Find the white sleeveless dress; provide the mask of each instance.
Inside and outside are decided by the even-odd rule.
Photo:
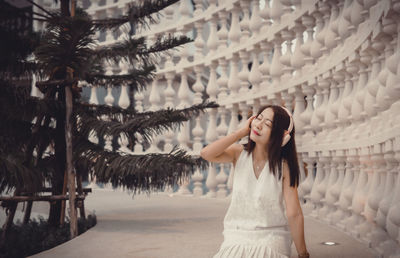
[[[290,257],[292,240],[286,215],[282,191],[282,176],[279,181],[278,175],[274,176],[270,171],[268,161],[257,179],[254,173],[252,155],[243,149],[238,159],[234,171],[232,199],[224,220],[224,240],[217,254],[213,258],[245,258],[249,257],[256,258],[285,258]]]

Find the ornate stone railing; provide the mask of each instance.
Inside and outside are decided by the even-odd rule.
[[[164,10],[161,24],[152,26],[140,36],[147,36],[150,41],[161,35],[170,33],[190,35],[195,41],[159,61],[156,78],[147,91],[134,94],[134,103],[130,103],[127,87],[122,85],[117,97],[109,88],[104,100],[109,105],[115,104],[124,107],[133,105],[139,110],[155,110],[168,107],[184,107],[200,102],[206,97],[219,103],[220,107],[185,123],[179,132],[166,132],[145,149],[140,143],[129,150],[124,139],[119,140],[122,150],[137,152],[169,151],[176,143],[196,156],[204,145],[234,130],[262,105],[268,103],[284,105],[294,114],[298,155],[301,169],[301,183],[298,189],[300,197],[313,207],[312,216],[333,225],[363,241],[386,257],[400,251],[400,64],[400,0],[337,0],[333,1],[303,0],[277,0],[265,3],[257,0],[235,0],[229,1],[195,0],[195,7],[188,0],[181,0],[178,4]],[[210,164],[209,171],[198,171],[178,188],[175,193],[224,198],[229,195],[232,188],[232,166],[227,164]],[[114,17],[126,12],[128,1],[92,1],[87,10],[93,17]],[[98,35],[100,45],[111,44],[121,39],[121,33],[114,34],[107,32]],[[128,68],[122,63],[116,67],[109,67],[107,74],[118,73]],[[92,86],[90,102],[97,103],[97,88]],[[106,139],[106,147],[111,148],[111,139]],[[128,25],[123,30],[131,30]]]

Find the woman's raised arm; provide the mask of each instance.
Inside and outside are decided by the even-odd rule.
[[[236,142],[249,133],[251,121],[256,117],[254,115],[248,119],[243,127],[236,131],[213,142],[204,147],[200,152],[201,157],[206,160],[212,162],[223,163],[227,163],[231,162],[235,163],[236,160],[243,148],[240,144],[236,144]]]

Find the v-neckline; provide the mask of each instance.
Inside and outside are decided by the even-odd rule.
[[[254,164],[253,153],[250,153],[251,157],[251,167],[253,176],[257,182],[258,181],[259,181],[260,178],[263,173],[264,170],[268,162],[268,160],[265,162],[264,166],[260,172],[260,174],[259,174],[257,179],[256,174],[254,170]]]

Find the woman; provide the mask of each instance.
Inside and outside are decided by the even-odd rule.
[[[298,199],[297,188],[299,181],[299,169],[294,136],[295,132],[292,117],[286,108],[275,105],[268,105],[262,107],[256,116],[250,117],[242,128],[208,145],[201,150],[201,157],[211,162],[225,163],[232,162],[234,166],[234,172],[232,196],[230,205],[224,220],[224,241],[214,258],[258,257],[290,257],[292,240],[294,241],[299,257],[309,257],[306,247],[304,236],[304,220],[301,207]],[[246,135],[250,137],[246,146],[235,143]]]

